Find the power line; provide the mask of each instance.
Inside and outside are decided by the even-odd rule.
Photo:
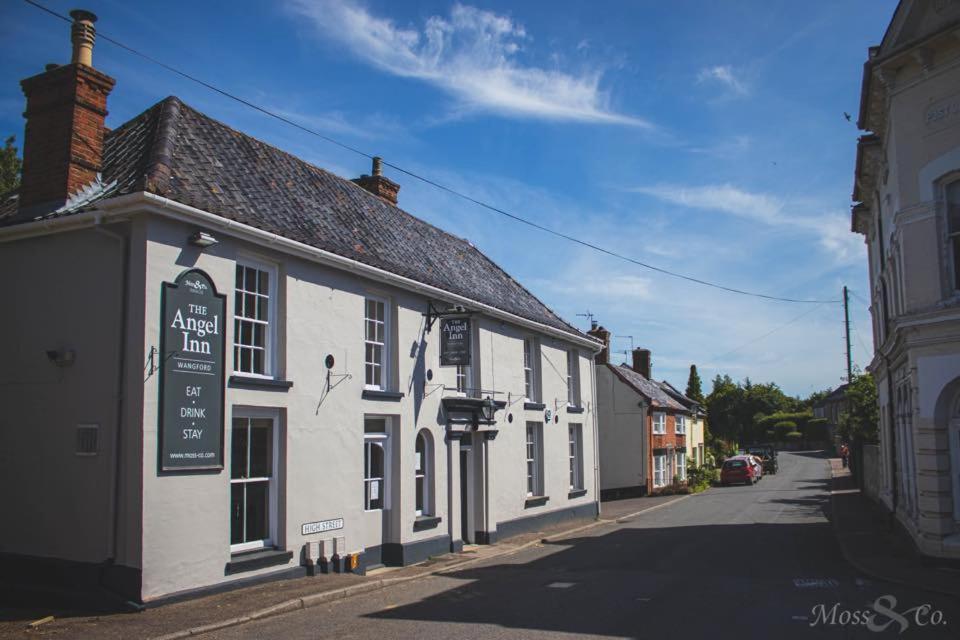
[[[470,196],[429,178],[384,160],[384,165],[419,181],[481,207],[536,229],[601,253],[662,274],[732,293],[775,301],[795,303],[818,304],[839,303],[841,300],[808,300],[775,296],[722,285],[664,269],[614,251],[540,224]],[[371,160],[372,155],[298,123],[156,59],[98,31],[98,37],[183,78],[198,84],[225,97],[339,147]],[[73,22],[69,17],[52,10],[32,0],[23,0],[28,4],[68,23]]]
[[[716,360],[720,360],[726,357],[771,335],[790,325],[817,310],[831,301],[825,301],[797,316],[785,323],[762,335],[727,352],[713,358]]]

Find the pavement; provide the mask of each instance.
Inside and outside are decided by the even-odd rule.
[[[442,555],[413,566],[373,570],[363,577],[350,574],[330,574],[271,582],[151,608],[139,613],[111,613],[95,615],[53,604],[16,608],[0,605],[0,638],[31,638],[35,637],[124,639],[132,637],[170,640],[195,636],[202,633],[231,627],[266,617],[313,607],[478,562],[511,554],[557,535],[577,533],[606,522],[631,517],[648,510],[659,508],[686,496],[658,496],[602,503],[600,519],[577,520],[502,540],[495,545],[469,546],[462,552]]]
[[[906,533],[893,528],[890,516],[859,490],[849,469],[842,466],[841,458],[830,458],[832,482],[832,502],[833,522],[842,551],[846,560],[864,574],[874,578],[960,598],[960,569],[954,566],[937,566],[929,560],[920,557]]]

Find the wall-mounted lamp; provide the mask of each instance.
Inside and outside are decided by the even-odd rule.
[[[49,350],[46,351],[46,355],[52,363],[59,367],[64,367],[71,366],[75,360],[75,350],[62,348],[61,349]]]
[[[215,237],[208,233],[203,231],[197,231],[189,237],[188,242],[192,245],[196,246],[202,249],[212,246],[218,243],[218,241]]]

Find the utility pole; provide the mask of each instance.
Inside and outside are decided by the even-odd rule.
[[[849,295],[847,286],[844,284],[843,291],[843,297],[845,321],[846,356],[847,370],[847,381],[848,383],[852,382],[852,361],[851,346],[850,331],[849,308]]]

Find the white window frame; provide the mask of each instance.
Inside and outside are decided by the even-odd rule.
[[[386,391],[390,389],[391,349],[391,325],[390,321],[391,311],[391,305],[389,299],[374,295],[366,295],[364,299],[364,307],[363,312],[364,316],[363,329],[364,351],[364,389]],[[383,327],[383,341],[370,340],[368,334],[368,322],[382,323]],[[367,369],[369,365],[379,366],[381,375],[380,384],[371,384],[367,377]],[[381,349],[380,362],[372,362],[367,360],[367,345],[379,345]],[[371,318],[368,314],[368,305],[371,301],[383,306],[383,319]]]
[[[540,387],[540,375],[539,371],[540,351],[539,341],[533,336],[524,337],[523,346],[523,358],[525,400],[532,403],[539,403],[542,395]]]
[[[946,254],[948,258],[947,271],[952,285],[950,289],[954,292],[960,290],[960,271],[957,267],[960,257],[956,255],[960,248],[960,228],[951,232],[950,225],[950,211],[951,207],[950,194],[950,189],[957,189],[957,198],[960,198],[960,178],[954,174],[943,186],[944,218],[943,228],[947,243]],[[955,205],[960,210],[960,200]]]
[[[654,411],[652,418],[652,433],[654,434],[661,435],[666,433],[666,412]]]
[[[241,376],[271,379],[275,377],[276,367],[277,320],[278,292],[278,269],[277,265],[252,256],[238,256],[236,260],[234,288],[233,313],[234,321],[233,352],[233,365],[234,373]],[[240,344],[241,331],[240,327],[243,322],[266,325],[264,341],[263,373],[243,371],[240,368],[240,349],[257,349],[252,345]],[[267,321],[237,315],[236,310],[237,296],[242,294],[251,294],[267,298]],[[268,294],[264,296],[258,292],[240,288],[236,280],[236,268],[250,268],[267,274]],[[240,304],[245,306],[245,299]]]
[[[544,495],[543,472],[543,423],[528,420],[526,424],[525,450],[526,468],[526,497],[539,497]]]
[[[666,486],[665,478],[667,465],[666,462],[666,455],[653,455],[653,484],[654,488]]]
[[[390,447],[389,436],[391,425],[390,417],[366,415],[364,419],[364,430],[367,420],[384,420],[384,432],[364,432],[363,470],[364,500],[363,504],[364,512],[378,512],[389,509],[388,490],[388,484],[390,476]],[[372,476],[370,471],[369,458],[367,454],[367,447],[380,446],[383,457],[383,476]],[[379,480],[379,497],[382,507],[370,508],[371,499],[369,485]]]
[[[427,516],[434,515],[434,508],[431,500],[433,496],[434,460],[432,441],[432,435],[428,429],[421,429],[416,434],[414,452],[414,474],[415,516]],[[423,488],[422,504],[417,509],[416,498],[416,481],[421,479]],[[422,437],[424,445],[422,459],[417,449],[417,445]]]
[[[687,474],[686,473],[687,468],[686,451],[684,450],[678,450],[676,453],[676,458],[677,476],[680,482],[686,481]]]
[[[577,407],[581,407],[580,368],[580,357],[579,350],[570,348],[567,352],[567,391],[568,395],[567,402],[568,406]]]
[[[675,433],[678,435],[686,435],[686,416],[682,415],[675,415]]]
[[[583,452],[582,425],[578,423],[572,423],[568,425],[568,452],[570,479],[569,491],[575,491],[584,489],[583,474]]]
[[[274,410],[251,408],[236,408],[233,413],[231,421],[231,455],[232,457],[233,420],[242,419],[247,421],[247,429],[250,430],[250,421],[256,419],[269,419],[271,423],[271,475],[266,478],[232,478],[232,460],[231,458],[229,482],[231,486],[230,498],[232,507],[232,485],[237,484],[245,484],[268,481],[268,514],[269,522],[268,531],[269,537],[265,539],[234,544],[230,544],[230,553],[236,553],[258,549],[274,547],[278,544],[279,491],[280,461],[280,426],[279,413]],[[250,461],[249,454],[251,440],[248,436],[247,441],[247,458],[248,470]]]

